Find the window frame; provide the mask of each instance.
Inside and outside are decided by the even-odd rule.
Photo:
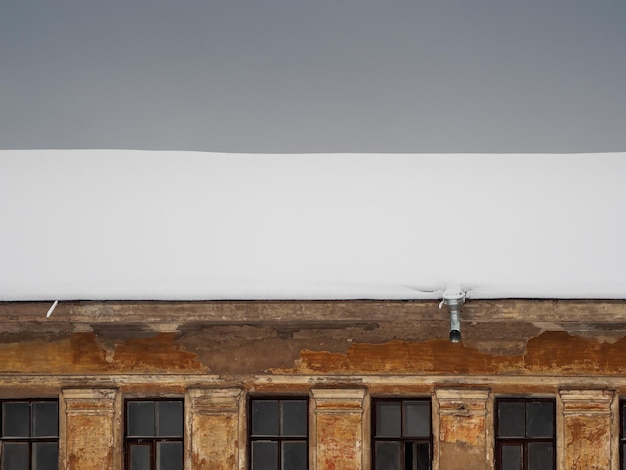
[[[155,470],[158,468],[157,455],[157,448],[156,444],[162,442],[180,442],[182,447],[182,457],[181,468],[185,468],[185,405],[183,397],[148,397],[136,398],[128,397],[123,400],[123,458],[124,464],[123,469],[130,470],[131,466],[130,458],[131,458],[130,446],[139,444],[144,445],[149,445],[150,449],[150,469]],[[128,436],[129,425],[128,406],[130,402],[152,402],[156,403],[165,402],[180,402],[182,406],[182,414],[181,418],[182,432],[180,437],[164,436],[142,436],[140,437]]]
[[[383,442],[402,441],[402,457],[405,457],[404,451],[406,443],[428,443],[429,449],[429,470],[433,468],[434,453],[433,418],[433,408],[432,397],[404,397],[372,397],[371,402],[371,466],[372,470],[376,470],[376,442]],[[401,434],[404,434],[404,406],[406,402],[422,402],[428,404],[429,412],[429,434],[428,438],[424,438],[413,436],[382,436],[378,437],[376,434],[377,416],[377,405],[381,403],[400,403],[400,424]]]
[[[620,399],[619,402],[619,438],[618,442],[619,448],[619,467],[620,469],[624,468],[626,456],[624,453],[624,446],[626,446],[626,435],[624,435],[624,419],[626,419],[626,413],[624,413],[624,409],[626,406],[626,399]]]
[[[248,396],[247,405],[247,447],[246,451],[247,455],[247,464],[246,469],[253,470],[252,447],[254,441],[268,441],[277,442],[279,451],[278,453],[277,470],[282,469],[282,453],[280,450],[283,442],[296,441],[306,441],[306,465],[305,470],[309,470],[311,453],[310,448],[310,400],[308,395],[254,395]],[[306,436],[300,436],[269,435],[257,436],[253,436],[253,403],[256,401],[279,401],[279,408],[283,402],[294,401],[304,401],[306,405]],[[280,414],[278,418],[280,421]]]
[[[60,450],[59,443],[60,425],[59,402],[59,398],[13,398],[9,399],[0,399],[0,446],[4,448],[4,444],[8,442],[13,443],[28,443],[28,468],[33,469],[33,443],[56,443],[57,459],[57,468],[60,468],[59,464]],[[29,411],[28,421],[29,437],[5,437],[3,429],[4,419],[3,412],[5,403],[27,403]],[[33,417],[33,405],[36,403],[55,403],[57,408],[56,436],[37,437],[32,435]],[[0,469],[2,466],[2,462],[0,459]],[[0,449],[0,457],[2,454],[2,449]]]
[[[503,445],[515,443],[516,445],[522,444],[522,469],[527,470],[528,464],[528,444],[538,442],[547,442],[551,443],[553,447],[552,458],[552,468],[556,470],[557,458],[557,440],[556,417],[556,399],[553,397],[516,397],[507,396],[505,397],[496,397],[494,404],[494,450],[495,470],[501,470],[503,464],[501,454],[501,449]],[[499,403],[524,403],[524,404],[541,402],[546,403],[552,403],[552,437],[526,437],[522,438],[518,437],[499,437],[499,432],[500,424],[498,408]]]

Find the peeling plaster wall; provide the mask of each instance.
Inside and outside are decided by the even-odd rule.
[[[291,331],[267,325],[251,326],[247,325],[211,326],[184,332],[119,333],[111,332],[56,332],[43,335],[36,331],[30,336],[24,331],[18,335],[8,334],[0,336],[0,374],[38,373],[45,374],[183,373],[207,373],[223,375],[280,374],[445,374],[490,375],[503,373],[517,375],[626,375],[626,336],[610,343],[604,341],[604,333],[594,339],[589,332],[582,336],[562,331],[542,331],[522,323],[517,330],[511,330],[511,344],[506,348],[500,344],[494,348],[494,336],[484,324],[482,336],[474,332],[471,339],[457,344],[435,337],[448,332],[442,323],[427,328],[419,324],[383,325],[375,328],[367,327],[304,328]]]
[[[244,302],[152,303],[74,302],[59,305],[51,320],[44,320],[48,305],[37,303],[0,303],[0,394],[4,397],[74,396],[68,390],[83,390],[80,401],[66,400],[72,411],[64,422],[63,464],[70,468],[121,468],[121,398],[127,396],[187,396],[187,469],[204,468],[246,469],[246,396],[250,393],[310,395],[312,412],[311,469],[369,468],[369,396],[433,396],[434,470],[450,470],[471,461],[471,469],[493,469],[492,403],[495,396],[522,395],[554,396],[560,400],[559,469],[618,469],[619,455],[617,444],[619,414],[616,407],[620,394],[626,392],[626,302],[513,300],[468,302],[462,314],[463,343],[448,342],[449,317],[432,302]],[[88,444],[75,435],[83,424],[108,430],[94,449],[107,449],[107,454],[94,457],[93,464],[86,463],[79,449]],[[107,412],[94,417],[81,414],[81,409],[102,409],[101,395],[106,396]],[[359,450],[348,455],[342,445],[349,435]],[[600,396],[585,390],[604,390]]]

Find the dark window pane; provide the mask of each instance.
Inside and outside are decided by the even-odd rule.
[[[282,470],[306,470],[307,466],[307,441],[286,441],[282,443],[282,457],[281,461],[282,465]]]
[[[157,445],[157,470],[183,470],[183,447],[182,442],[159,442]]]
[[[415,437],[430,437],[430,402],[421,401],[423,402],[416,401],[412,402],[405,402],[404,409],[404,436]]]
[[[8,443],[4,442],[2,446],[2,456],[1,461],[2,465],[2,469],[13,470],[28,470],[28,457],[29,447],[27,443]]]
[[[528,445],[528,470],[553,470],[553,447],[552,443],[540,442],[530,442]]]
[[[32,466],[33,470],[58,470],[58,444],[55,442],[36,442],[32,444]]]
[[[279,436],[278,404],[278,400],[254,400],[252,403],[252,435],[257,436]]]
[[[164,401],[160,402],[156,402],[158,413],[158,421],[159,425],[158,434],[160,436],[177,437],[182,437],[183,433],[183,405],[182,401]]]
[[[622,438],[626,438],[626,403],[625,403],[622,408],[622,432],[621,436]],[[626,454],[624,457],[624,460],[626,460]]]
[[[527,437],[553,437],[553,402],[528,402],[526,405],[527,420],[526,427]]]
[[[401,437],[401,402],[378,402],[376,405],[376,436],[381,437]]]
[[[503,445],[501,449],[502,467],[501,465],[502,470],[522,470],[522,447],[515,445]]]
[[[35,437],[58,437],[58,404],[55,402],[34,402],[32,405],[32,420],[33,418],[32,435]]]
[[[127,403],[128,409],[127,408],[128,429],[127,436],[145,436],[155,437],[155,420],[154,401],[131,401]]]
[[[430,447],[429,443],[408,441],[404,443],[405,448],[404,469],[419,470],[430,470]]]
[[[504,401],[498,403],[498,437],[525,437],[525,421],[526,415],[524,402],[508,402]]]
[[[626,444],[622,444],[622,470],[626,470]]]
[[[29,403],[25,402],[4,402],[2,405],[3,410],[2,417],[2,433],[3,437],[30,437],[29,422]]]
[[[278,446],[277,442],[267,441],[254,441],[252,444],[252,470],[278,470]]]
[[[308,411],[307,406],[307,401],[303,400],[286,400],[282,402],[283,416],[283,422],[282,435],[287,436],[307,436],[307,415]]]
[[[375,443],[375,466],[376,470],[401,470],[401,443],[396,441],[380,441]]]
[[[150,470],[150,445],[130,445],[130,470]]]

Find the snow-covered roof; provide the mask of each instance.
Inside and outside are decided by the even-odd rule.
[[[167,151],[96,150],[0,150],[0,300],[108,300],[315,299],[439,299],[444,288],[455,285],[469,291],[469,298],[626,298],[626,153],[600,154],[233,154]]]

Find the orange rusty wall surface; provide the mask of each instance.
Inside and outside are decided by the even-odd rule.
[[[156,334],[149,338],[129,339],[116,343],[105,344],[98,339],[94,333],[74,333],[65,338],[48,341],[38,339],[31,341],[24,340],[19,342],[0,343],[0,373],[48,373],[52,374],[91,373],[158,372],[177,372],[190,371],[199,372],[205,370],[198,361],[195,354],[184,352],[174,340],[175,335],[171,333]]]
[[[484,434],[485,424],[485,419],[481,416],[464,416],[460,414],[440,416],[440,430],[439,437],[441,443],[454,443],[461,444],[470,448],[475,447],[482,449],[485,445],[485,438]]]
[[[111,421],[100,416],[84,415],[86,416],[75,416],[68,420],[67,436],[69,436],[68,443],[69,452],[67,458],[67,470],[101,469],[109,469],[113,468],[113,431]],[[100,437],[94,440],[94,436]]]
[[[484,449],[474,448],[470,447],[463,443],[455,443],[443,442],[439,444],[441,456],[440,459],[440,470],[482,470],[487,468],[487,464]]]
[[[599,417],[591,416],[579,416],[566,418],[564,427],[565,431],[565,447],[568,451],[565,456],[566,466],[569,470],[604,470],[610,467],[611,457],[610,452],[611,432],[610,419],[608,415]]]
[[[10,336],[0,336],[0,373],[80,374],[119,373],[172,373],[251,374],[269,373],[280,374],[463,374],[606,375],[620,376],[626,374],[626,337],[610,343],[585,336],[576,336],[560,331],[550,331],[525,339],[520,352],[495,352],[481,347],[479,342],[455,344],[443,339],[389,340],[375,331],[340,328],[323,330],[279,331],[270,327],[235,327],[229,328],[205,328],[183,333],[145,333],[118,335],[99,335],[92,332],[60,334],[48,338],[36,335],[21,334],[18,341]]]
[[[601,343],[596,340],[573,336],[563,332],[545,332],[527,342],[525,353],[520,355],[495,355],[481,352],[473,348],[439,339],[420,342],[394,341],[383,344],[353,344],[346,354],[312,350],[302,351],[301,358],[292,370],[274,370],[274,372],[319,374],[324,373],[351,373],[368,374],[372,373],[415,374],[494,374],[503,373],[514,374],[579,375],[622,375],[626,373],[626,337],[612,343]]]
[[[317,468],[321,470],[354,470],[355,464],[361,462],[361,451],[362,447],[361,436],[361,415],[357,414],[339,414],[322,414],[317,417],[317,434],[318,438],[317,447]]]
[[[193,420],[193,441],[198,444],[192,447],[192,468],[202,469],[204,468],[216,470],[237,470],[237,458],[236,454],[238,447],[238,417],[235,413],[206,415],[195,414]]]

